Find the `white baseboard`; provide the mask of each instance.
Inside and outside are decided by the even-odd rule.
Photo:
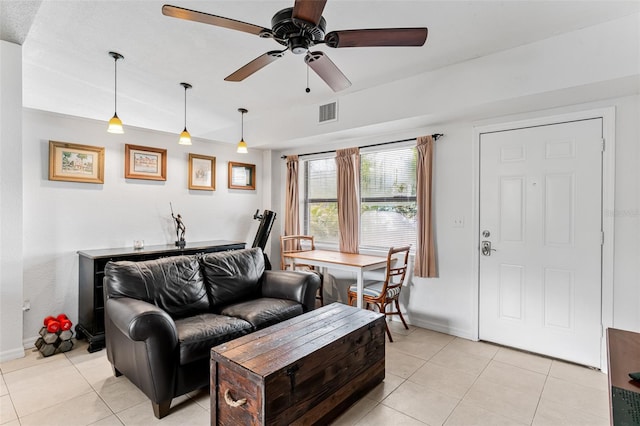
[[[0,355],[0,362],[4,362],[16,359],[22,358],[25,356],[25,352],[24,348],[17,348],[6,351],[3,351]]]
[[[407,322],[417,327],[423,328],[434,331],[462,338],[469,340],[475,340],[473,333],[469,330],[462,329],[449,326],[428,321],[421,320],[415,319],[412,321],[409,314],[404,315]]]
[[[451,326],[429,321],[422,320],[414,318],[412,320],[410,313],[407,313],[403,308],[403,315],[407,323],[414,326],[462,338],[469,340],[476,341],[474,333],[470,330],[452,327]],[[346,303],[340,300],[335,300],[325,295],[325,305],[335,302]],[[399,317],[395,316],[391,316],[387,318],[392,321],[400,321]]]
[[[35,336],[23,339],[23,345],[24,349],[31,349],[35,347],[35,343],[39,337],[42,337],[39,335],[35,335]]]

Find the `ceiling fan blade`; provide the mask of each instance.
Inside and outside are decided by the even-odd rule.
[[[308,52],[305,57],[305,61],[308,65],[321,79],[325,81],[330,88],[335,92],[343,90],[351,86],[351,82],[347,78],[334,63],[330,60],[328,56],[322,52],[318,51],[316,52]]]
[[[426,41],[428,30],[427,28],[391,28],[387,29],[361,29],[353,30],[333,31],[325,35],[325,43],[330,47],[336,48],[351,47],[401,46],[422,46]]]
[[[292,18],[298,19],[318,25],[322,15],[327,0],[296,0],[293,9]]]
[[[192,10],[170,5],[163,5],[162,9],[162,13],[166,16],[204,23],[257,35],[265,34],[271,34],[271,30],[255,25],[232,19]]]
[[[228,76],[223,80],[227,81],[232,81],[237,82],[241,81],[245,79],[254,73],[268,65],[284,55],[284,51],[271,51],[264,54],[256,58]]]

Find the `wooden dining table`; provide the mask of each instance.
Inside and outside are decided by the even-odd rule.
[[[332,269],[344,271],[355,272],[357,279],[357,307],[362,309],[363,303],[363,277],[364,271],[374,270],[386,266],[387,257],[367,255],[328,250],[317,249],[285,254],[285,257],[291,259],[293,270],[296,264],[301,264],[315,266],[322,269],[324,275],[327,269]]]

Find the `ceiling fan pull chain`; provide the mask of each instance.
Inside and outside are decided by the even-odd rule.
[[[305,88],[306,93],[310,93],[311,89],[309,87],[309,66],[310,65],[306,64],[306,71],[307,85],[306,90]]]

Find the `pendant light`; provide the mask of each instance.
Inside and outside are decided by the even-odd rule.
[[[191,137],[186,127],[186,94],[187,90],[193,87],[188,83],[183,82],[179,84],[184,87],[184,129],[180,135],[179,144],[182,145],[192,145]]]
[[[122,134],[124,133],[122,123],[120,119],[117,114],[117,61],[120,59],[125,59],[122,55],[116,52],[109,52],[109,55],[114,58],[114,65],[115,69],[114,76],[114,116],[110,119],[107,131],[110,133]]]
[[[241,139],[237,146],[237,153],[241,153],[244,154],[248,153],[247,145],[245,141],[244,142],[243,131],[243,120],[244,114],[248,112],[248,110],[244,108],[239,108],[238,111],[242,114],[241,117]]]

